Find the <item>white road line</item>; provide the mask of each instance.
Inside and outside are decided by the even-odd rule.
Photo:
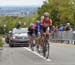
[[[33,51],[30,49],[25,47],[23,48],[30,52],[34,54],[47,61],[51,61],[51,59],[47,59],[35,51]]]

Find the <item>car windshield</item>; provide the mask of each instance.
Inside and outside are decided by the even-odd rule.
[[[27,33],[28,32],[27,28],[22,28],[18,29],[13,29],[13,32],[11,33],[16,34]]]

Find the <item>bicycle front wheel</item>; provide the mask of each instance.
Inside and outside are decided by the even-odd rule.
[[[44,42],[43,52],[43,56],[47,59],[49,58],[49,43],[48,42]]]

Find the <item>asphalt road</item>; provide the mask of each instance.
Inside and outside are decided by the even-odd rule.
[[[15,47],[11,48],[6,44],[4,45],[3,50],[0,50],[0,65],[75,65],[75,46],[73,45],[68,45],[53,43],[51,43],[50,50],[50,58],[49,56],[50,61],[46,61],[48,60],[42,58],[39,56],[35,54],[30,51],[29,52],[26,48],[22,47]]]

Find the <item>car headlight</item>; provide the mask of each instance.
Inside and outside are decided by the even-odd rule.
[[[11,38],[15,39],[17,37],[14,36]]]
[[[9,39],[15,39],[17,37],[13,36]]]

